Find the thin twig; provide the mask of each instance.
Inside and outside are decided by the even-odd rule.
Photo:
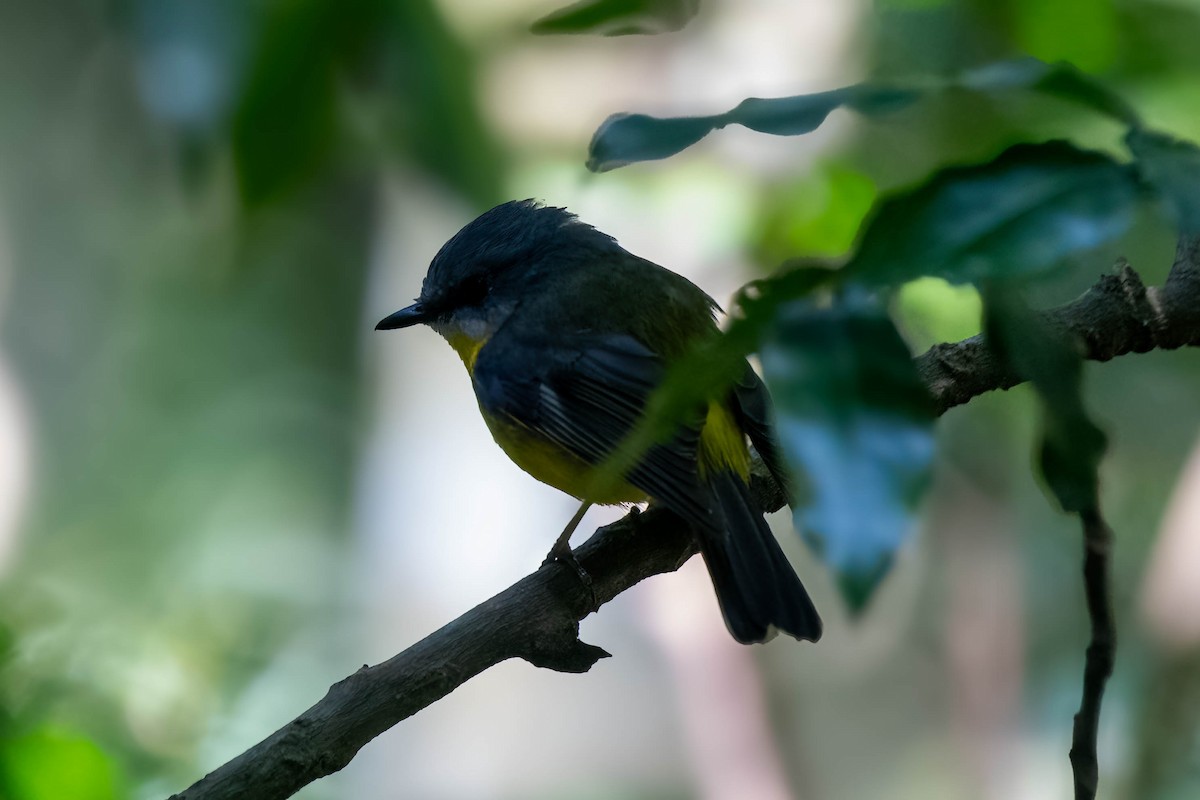
[[[1086,602],[1091,624],[1091,640],[1086,651],[1082,698],[1079,710],[1075,715],[1070,760],[1074,776],[1075,800],[1095,800],[1099,775],[1097,751],[1097,738],[1102,700],[1106,684],[1113,671],[1116,646],[1116,633],[1111,602],[1110,559],[1112,533],[1097,508],[1081,513],[1084,545],[1083,573]]]

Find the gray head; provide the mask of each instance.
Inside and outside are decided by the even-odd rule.
[[[525,289],[542,273],[574,263],[587,263],[589,255],[612,252],[620,249],[615,240],[591,227],[563,208],[541,206],[532,199],[507,202],[493,208],[466,225],[443,246],[431,262],[416,303],[389,316],[376,325],[376,329],[394,329],[427,322],[446,335],[447,323],[458,323],[452,326],[461,329],[464,323],[474,328],[481,322],[494,322],[495,315],[508,313],[516,299],[515,292]]]

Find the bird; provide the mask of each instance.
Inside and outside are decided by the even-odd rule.
[[[781,631],[799,640],[818,641],[822,632],[821,618],[749,491],[750,442],[781,486],[787,485],[767,388],[747,361],[740,381],[708,399],[666,439],[648,448],[617,480],[595,481],[597,472],[635,426],[671,365],[718,332],[715,301],[688,279],[625,250],[614,238],[585,223],[569,211],[528,199],[501,203],[470,222],[444,244],[431,261],[416,301],[379,321],[375,330],[396,330],[424,323],[445,338],[467,368],[482,416],[496,443],[524,472],[582,501],[578,511],[547,558],[573,562],[568,538],[590,504],[620,505],[644,503],[664,507],[692,526],[726,625],[734,639],[745,644],[768,641]]]

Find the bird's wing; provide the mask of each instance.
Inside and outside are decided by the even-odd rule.
[[[472,375],[478,400],[487,413],[509,419],[595,466],[603,462],[640,420],[648,399],[665,375],[662,359],[629,335],[590,335],[530,346],[511,341],[490,343],[481,353]],[[686,518],[702,524],[712,518],[711,504],[699,478],[696,453],[699,439],[699,426],[682,426],[670,441],[650,447],[626,477],[629,483]]]

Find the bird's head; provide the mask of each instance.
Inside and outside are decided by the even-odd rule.
[[[447,337],[462,333],[473,339],[484,339],[512,312],[523,293],[531,289],[539,277],[551,271],[594,261],[595,254],[618,247],[613,239],[582,222],[563,208],[541,206],[531,199],[501,203],[466,225],[443,246],[431,263],[415,303],[382,319],[376,326],[377,330],[399,329],[425,322]]]

